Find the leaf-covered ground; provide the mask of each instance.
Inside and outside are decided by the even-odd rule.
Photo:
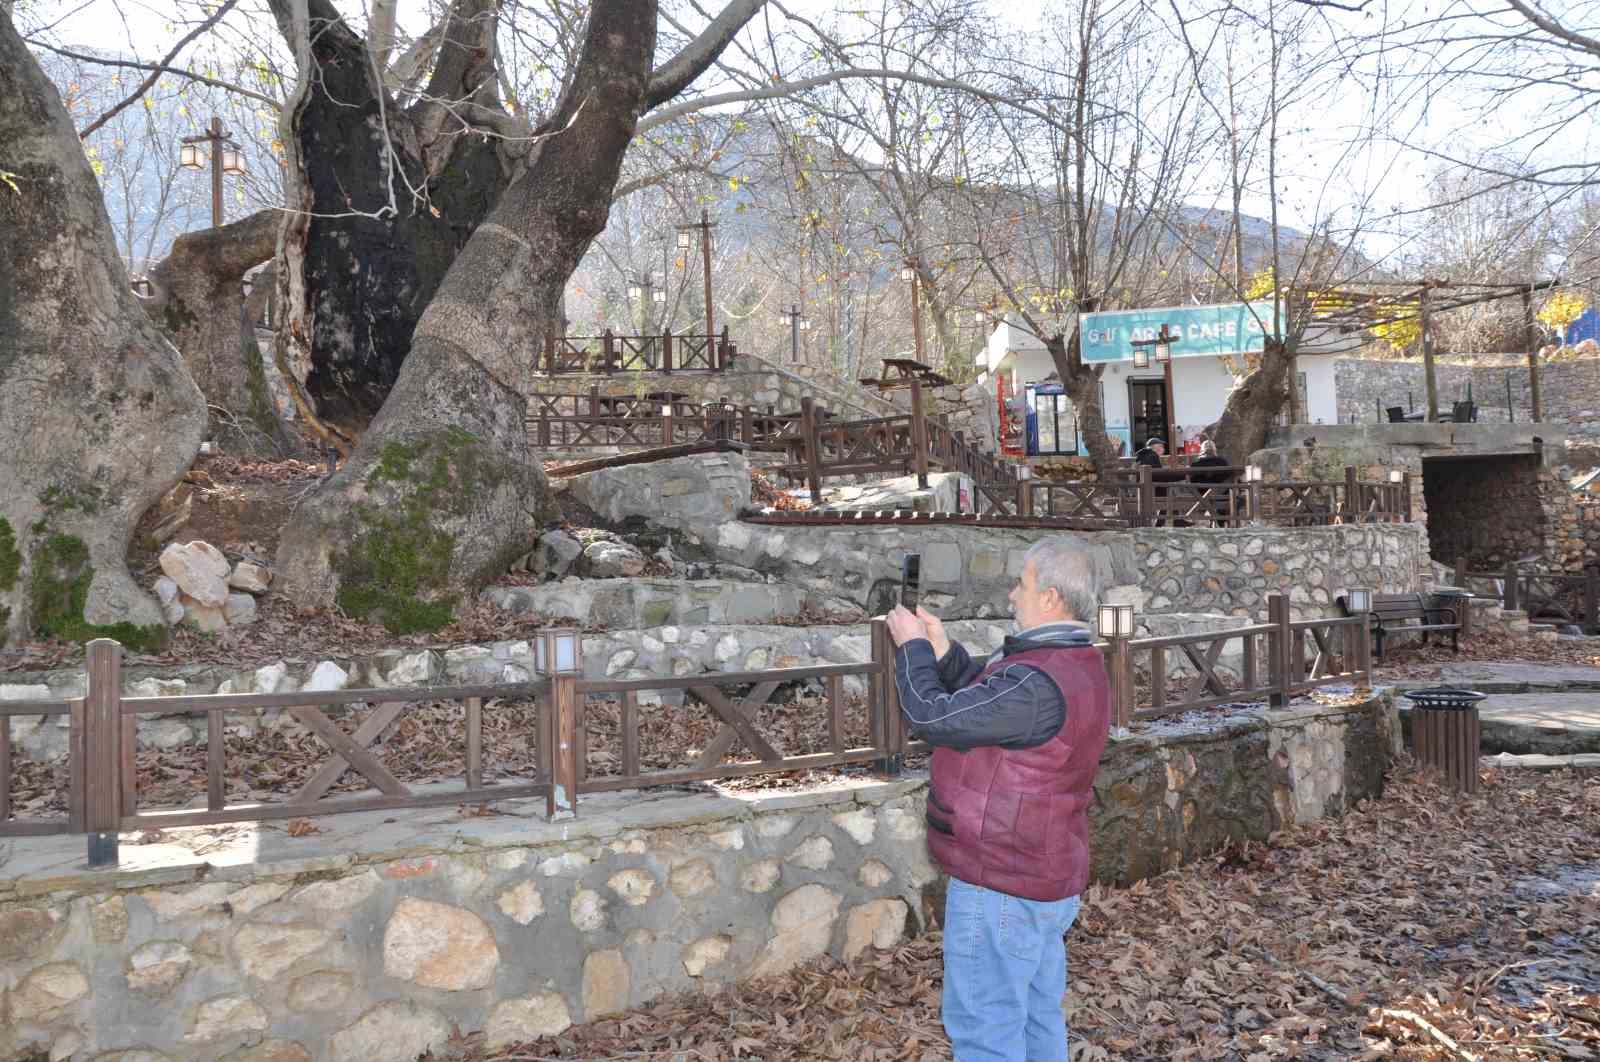
[[[1394,778],[1384,796],[1341,818],[1275,836],[1269,844],[1234,848],[1129,888],[1092,888],[1070,937],[1071,985],[1067,1000],[1074,1060],[1123,1059],[1600,1059],[1600,774],[1485,771],[1483,791],[1475,798],[1459,798],[1408,772]],[[945,1059],[951,1056],[939,1022],[940,940],[936,932],[849,966],[824,959],[780,978],[726,988],[720,994],[672,996],[625,1015],[575,1027],[558,1037],[487,1054],[468,1036],[440,1059],[509,1062],[538,1059]]]

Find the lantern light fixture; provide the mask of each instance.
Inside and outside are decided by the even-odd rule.
[[[1245,469],[1245,480],[1248,482],[1256,482],[1258,483],[1262,481],[1262,468],[1257,465],[1247,465]]]
[[[1390,483],[1402,483],[1404,475],[1402,471],[1397,469],[1391,469],[1388,474],[1388,479]]]
[[[1102,638],[1111,639],[1131,638],[1134,633],[1134,610],[1132,604],[1120,603],[1103,603],[1098,606],[1097,625],[1098,633]]]
[[[1150,362],[1150,356],[1148,351],[1144,347],[1140,346],[1133,349],[1132,360],[1134,369],[1148,369]]]
[[[193,170],[199,170],[204,168],[205,162],[199,144],[184,144],[180,146],[179,163],[182,168]]]
[[[910,266],[908,265],[903,267],[900,273],[900,279],[909,281],[914,279],[915,275],[915,270]]]
[[[809,317],[802,317],[799,321],[799,328],[803,331],[807,331],[811,329],[812,324]]]
[[[1171,358],[1171,343],[1163,338],[1158,340],[1154,345],[1154,359],[1157,363],[1162,364],[1168,363]],[[1165,331],[1163,328],[1163,336]]]
[[[664,304],[666,301],[666,291],[663,289],[655,289],[652,293],[652,301],[657,304]]]
[[[1350,588],[1345,590],[1344,595],[1347,610],[1354,613],[1364,613],[1371,610],[1371,590],[1366,588]]]
[[[535,671],[546,677],[557,674],[582,674],[582,635],[576,628],[546,628],[535,641]]]
[[[686,229],[678,231],[676,240],[678,249],[685,250],[690,249],[692,242],[692,235],[690,231]]]
[[[237,146],[229,144],[223,147],[222,156],[222,169],[225,174],[241,176],[246,175],[246,168],[243,155]]]

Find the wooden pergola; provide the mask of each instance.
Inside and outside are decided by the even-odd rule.
[[[1542,421],[1542,409],[1538,341],[1532,304],[1533,294],[1558,287],[1562,280],[1487,284],[1426,278],[1418,280],[1389,280],[1352,283],[1329,288],[1300,284],[1291,289],[1290,297],[1310,304],[1312,322],[1323,327],[1334,327],[1343,332],[1365,331],[1381,325],[1417,320],[1420,328],[1427,404],[1426,421],[1439,422],[1438,397],[1431,326],[1434,315],[1467,306],[1510,298],[1521,298],[1524,308],[1533,421]]]

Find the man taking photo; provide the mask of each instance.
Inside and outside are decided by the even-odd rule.
[[[957,1062],[1067,1062],[1067,1028],[1061,1004],[1066,987],[1065,933],[1075,919],[1089,872],[1087,807],[1107,735],[1111,710],[1108,677],[1087,622],[1096,605],[1093,564],[1071,538],[1042,539],[1027,551],[1019,582],[1010,593],[1018,630],[985,662],[974,661],[963,647],[949,639],[941,621],[920,607],[914,614],[899,605],[886,617],[896,651],[896,678],[903,712],[913,733],[935,746],[927,805],[927,837],[931,854],[948,876],[944,929],[943,1019]]]

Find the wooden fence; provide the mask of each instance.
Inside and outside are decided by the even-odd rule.
[[[711,441],[739,441],[758,449],[781,451],[785,440],[799,433],[800,415],[777,413],[771,405],[764,411],[748,405],[741,407],[719,402],[695,403],[684,400],[601,394],[595,386],[586,394],[532,394],[525,427],[531,444],[545,450],[604,448],[638,450]]]
[[[674,335],[670,330],[660,335],[623,335],[607,330],[600,335],[549,337],[534,366],[535,371],[550,375],[629,372],[633,371],[686,372],[724,372],[737,357],[737,349],[725,327],[719,336],[686,333]]]
[[[1409,476],[1399,482],[1359,482],[1354,467],[1346,467],[1343,481],[1209,482],[1192,482],[1191,476],[1242,476],[1243,468],[1170,469],[1153,475],[1153,470],[1144,466],[1115,482],[1024,480],[978,484],[980,513],[1041,518],[1116,520],[1127,526],[1240,527],[1254,522],[1285,526],[1323,526],[1339,524],[1408,522],[1411,517]]]
[[[0,837],[80,833],[109,842],[109,861],[115,862],[117,831],[544,797],[551,819],[576,813],[581,794],[800,770],[868,764],[895,773],[906,755],[927,752],[927,745],[907,737],[894,683],[893,648],[885,623],[873,622],[870,659],[863,663],[627,680],[558,675],[521,684],[163,697],[123,697],[120,644],[103,638],[89,643],[87,694],[70,700],[0,702]],[[1212,633],[1100,643],[1112,678],[1115,723],[1122,726],[1232,702],[1286,704],[1295,694],[1334,683],[1370,684],[1368,616],[1291,622],[1286,597],[1273,595],[1267,623]],[[230,801],[226,737],[228,715],[281,709],[328,747],[328,755],[279,801]],[[140,793],[136,730],[140,718],[176,714],[205,718],[204,781],[181,806],[149,807]],[[69,750],[59,803],[65,811],[52,817],[12,818],[12,717],[70,717]],[[383,754],[399,742],[382,741],[410,712],[443,701],[461,707],[462,771],[453,783],[408,784]],[[485,730],[516,705],[527,705],[531,771],[509,776],[486,756]],[[639,702],[644,691],[682,691],[687,712],[707,711],[715,732],[695,750],[684,749],[685,730]],[[763,713],[793,720],[795,710],[816,712],[820,749],[784,752],[781,739],[763,731]],[[820,698],[774,712],[773,695],[803,685],[820,687]],[[1242,667],[1227,672],[1218,663],[1230,642],[1242,644]],[[648,728],[665,742],[664,751],[642,749],[641,737]],[[590,745],[604,736],[616,751],[591,756]],[[1178,678],[1170,655],[1180,654],[1193,674]],[[848,697],[845,680],[854,678],[866,689],[865,697]],[[352,771],[364,789],[342,780]]]
[[[963,431],[951,431],[944,416],[928,416],[919,406],[907,414],[851,420],[833,420],[807,396],[802,399],[798,430],[784,438],[787,463],[779,469],[789,480],[806,482],[814,502],[821,501],[821,485],[825,479],[877,474],[916,475],[920,486],[927,487],[929,471],[958,472],[972,477],[975,482],[1013,483],[1019,473],[1017,463],[986,453],[967,440]]]
[[[1475,596],[1497,597],[1504,609],[1526,611],[1530,620],[1578,625],[1590,630],[1600,626],[1600,566],[1589,565],[1580,573],[1558,573],[1532,571],[1515,561],[1508,562],[1503,571],[1469,571],[1466,559],[1461,557],[1455,565],[1455,585],[1469,590],[1469,582],[1473,583]]]

